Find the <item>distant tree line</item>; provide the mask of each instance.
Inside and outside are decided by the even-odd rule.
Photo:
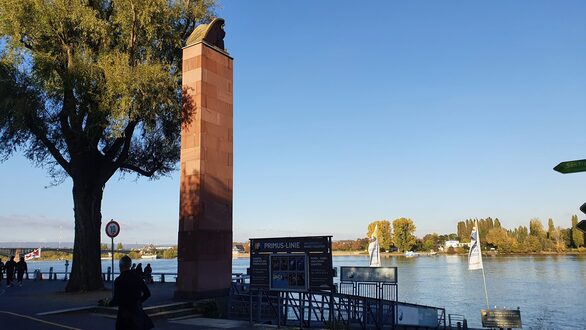
[[[571,219],[571,228],[564,228],[559,226],[555,226],[553,219],[549,218],[546,229],[540,220],[536,218],[530,219],[528,227],[524,226],[519,226],[512,229],[507,229],[503,227],[498,219],[493,220],[492,218],[480,219],[469,219],[458,222],[457,227],[458,236],[461,241],[466,242],[470,242],[470,234],[475,222],[477,221],[480,234],[481,246],[485,248],[494,248],[503,253],[522,253],[545,252],[564,252],[568,249],[573,248],[583,248],[585,245],[585,235],[576,228],[578,221],[577,215],[573,215]]]
[[[578,217],[574,214],[571,219],[571,227],[565,228],[555,225],[553,219],[548,219],[547,229],[537,217],[530,220],[528,226],[519,226],[512,229],[508,229],[502,226],[501,221],[497,218],[468,219],[457,222],[456,233],[444,234],[431,233],[419,238],[414,235],[416,227],[412,220],[408,218],[400,218],[392,221],[386,220],[377,220],[368,224],[366,237],[353,240],[334,241],[332,245],[333,251],[365,251],[369,245],[369,240],[378,224],[378,239],[382,251],[394,251],[403,252],[412,250],[417,251],[436,251],[443,247],[448,240],[457,240],[464,243],[470,242],[470,238],[473,227],[477,223],[480,236],[481,246],[485,251],[493,248],[502,253],[564,252],[572,248],[581,250],[586,247],[585,235],[576,228]],[[455,252],[465,252],[466,249],[456,249]]]

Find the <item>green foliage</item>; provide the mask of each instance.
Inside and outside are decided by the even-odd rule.
[[[369,239],[368,238],[364,238],[360,239],[361,238],[354,240],[348,240],[336,241],[332,242],[332,250],[335,251],[363,251],[367,249],[369,243]]]
[[[120,241],[118,244],[117,242],[116,250],[123,250],[123,245]]]
[[[547,238],[549,239],[553,239],[553,235],[555,234],[555,226],[552,218],[550,218],[548,219],[548,223]]]
[[[518,244],[521,245],[523,244],[526,239],[529,235],[529,232],[527,227],[523,226],[519,226],[519,227],[514,229],[511,233],[512,236],[516,239]]]
[[[550,235],[550,238],[553,242],[553,247],[556,253],[557,252],[562,252],[566,251],[566,246],[567,248],[565,234],[565,230],[558,226],[558,227],[553,230]]]
[[[100,258],[80,258],[100,247],[99,232],[83,232],[101,223],[101,201],[106,183],[116,173],[132,173],[152,178],[168,174],[175,169],[179,159],[181,122],[189,120],[193,111],[182,111],[181,102],[181,55],[184,42],[196,25],[210,20],[215,6],[215,0],[185,1],[166,1],[106,0],[84,1],[58,0],[49,1],[27,0],[0,0],[0,37],[4,46],[0,51],[0,160],[4,160],[20,149],[36,166],[45,166],[56,184],[71,176],[73,184],[76,237],[81,234],[85,240],[75,240],[75,249],[82,252],[74,255],[72,274],[67,291],[97,289],[102,286],[98,273],[83,270],[99,268]]]
[[[177,251],[176,247],[172,247],[174,248],[167,249],[163,251],[163,258],[166,259],[172,259],[177,257]]]
[[[525,241],[525,251],[528,252],[533,252],[533,253],[542,251],[542,247],[541,242],[538,236],[532,235],[530,235]]]
[[[486,244],[486,236],[491,229],[497,227],[501,227],[501,224],[498,218],[494,220],[490,217],[484,219],[468,219],[464,221],[459,221],[457,225],[457,238],[452,238],[453,240],[457,239],[463,242],[470,242],[470,238],[472,230],[475,224],[478,224],[478,227],[480,236],[481,244]]]
[[[102,251],[109,250],[108,244],[104,243],[102,243],[100,247],[100,248]]]
[[[391,223],[387,220],[382,220],[378,221],[374,221],[369,224],[367,232],[367,237],[370,238],[377,224],[378,224],[378,235],[379,243],[380,247],[388,251],[392,243],[391,228]]]
[[[517,241],[510,235],[508,231],[503,228],[499,226],[491,229],[488,233],[486,239],[488,244],[492,245],[502,253],[510,253],[516,251],[517,247]]]
[[[429,251],[436,250],[440,246],[439,241],[439,235],[435,233],[431,234],[429,234],[425,235],[422,239],[422,249],[425,251]]]
[[[546,238],[547,235],[542,224],[540,220],[536,218],[530,220],[529,229],[529,234],[536,237],[541,238]]]
[[[577,215],[573,215],[571,221],[572,225],[571,229],[572,233],[572,242],[574,247],[577,248],[585,246],[585,242],[584,233],[583,233],[576,227],[578,222],[578,218]]]
[[[410,250],[416,243],[416,238],[414,235],[416,228],[411,219],[404,218],[400,218],[393,221],[393,241],[398,250],[402,252]]]
[[[479,220],[479,224],[482,223],[485,228],[490,228],[484,240],[483,245],[488,245],[488,247],[494,247],[501,253],[529,253],[552,252],[563,253],[569,248],[574,246],[574,242],[573,237],[574,231],[570,228],[555,227],[553,219],[549,218],[547,232],[538,218],[534,218],[529,221],[529,227],[522,226],[509,230],[501,226],[500,220],[496,219],[493,222],[493,227],[490,227],[490,221]],[[464,233],[469,229],[468,225],[472,223],[467,220],[459,222],[457,228],[460,233]],[[575,215],[572,220],[574,224],[578,221]]]
[[[70,253],[65,252],[61,251],[42,251],[41,256],[41,258],[36,260],[71,260],[72,258],[72,254]]]
[[[71,1],[0,0],[0,34],[7,43],[0,56],[1,69],[0,84],[0,155],[7,157],[18,147],[24,148],[28,157],[38,165],[59,166],[75,180],[83,178],[91,168],[87,161],[92,158],[94,166],[99,164],[96,177],[103,184],[118,170],[150,176],[165,174],[174,169],[178,157],[181,114],[180,98],[181,48],[189,33],[197,23],[209,20],[213,1],[132,1],[128,0],[83,2]]]

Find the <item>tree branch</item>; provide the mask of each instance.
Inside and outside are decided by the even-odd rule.
[[[44,132],[33,124],[29,122],[29,128],[33,135],[43,143],[51,154],[62,168],[71,176],[71,167],[69,162],[67,162],[61,153],[57,148],[53,142],[51,142]]]
[[[118,156],[117,162],[121,163],[125,162],[128,155],[128,151],[130,147],[130,144],[132,137],[135,128],[138,123],[137,121],[131,121],[127,126],[124,132],[124,136],[117,138],[114,142],[105,152],[105,157],[108,162],[112,162],[117,154]],[[120,148],[124,147],[122,151],[120,153]],[[123,155],[124,159],[120,159]]]
[[[138,173],[139,174],[147,177],[151,177],[156,173],[157,169],[153,169],[149,171],[142,169],[137,166],[130,164],[125,163],[120,166],[121,169],[125,169],[133,171]]]

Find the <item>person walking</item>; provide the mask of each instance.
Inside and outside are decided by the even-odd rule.
[[[18,286],[21,287],[24,274],[27,272],[28,272],[27,264],[25,261],[24,257],[21,256],[19,261],[20,262],[16,263],[17,279]]]
[[[149,262],[145,268],[144,267],[143,278],[147,284],[151,284],[153,283],[152,272],[152,268]]]
[[[0,260],[0,286],[3,279],[4,265],[4,263],[2,261],[1,257]]]
[[[15,256],[11,256],[9,261],[7,261],[4,267],[5,267],[7,280],[7,285],[8,287],[12,287],[13,286],[12,282],[13,282],[16,263],[14,260]]]
[[[114,283],[114,290],[112,299],[108,303],[109,306],[118,306],[118,310],[116,322],[116,330],[137,330],[150,329],[154,327],[153,322],[144,311],[141,304],[148,299],[151,295],[150,291],[140,276],[136,272],[131,270],[132,260],[127,256],[123,256],[119,262],[120,274],[116,279]]]

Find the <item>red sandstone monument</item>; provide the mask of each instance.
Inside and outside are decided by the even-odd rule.
[[[203,298],[227,296],[231,285],[232,245],[233,140],[233,60],[224,48],[224,19],[215,18],[211,23],[198,26],[188,39],[183,52],[183,110],[188,119],[182,128],[181,143],[180,215],[178,241],[178,272],[176,296],[184,298]]]

